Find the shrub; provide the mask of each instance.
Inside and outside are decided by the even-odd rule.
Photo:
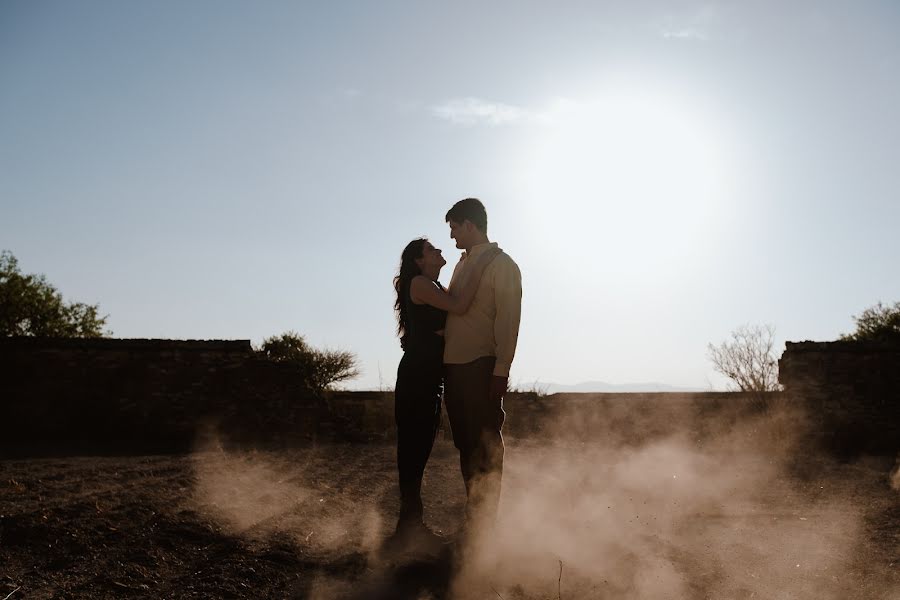
[[[89,338],[103,337],[109,333],[104,331],[107,317],[99,315],[99,307],[78,302],[65,302],[60,292],[46,280],[44,275],[20,273],[16,257],[10,251],[1,251],[0,256],[0,336],[84,337]]]
[[[744,325],[732,332],[731,339],[723,342],[718,346],[708,344],[708,355],[713,364],[715,370],[732,380],[740,391],[749,392],[766,392],[779,390],[777,361],[773,353],[775,328],[771,325],[759,326]]]
[[[288,331],[280,335],[267,338],[256,351],[259,355],[274,362],[290,364],[297,367],[304,375],[311,387],[317,390],[323,390],[335,383],[353,378],[359,374],[356,357],[352,352],[346,351],[315,349],[308,345],[302,336],[293,331]]]
[[[875,305],[866,309],[859,315],[853,317],[856,323],[856,331],[852,334],[840,336],[842,340],[851,341],[869,341],[900,342],[900,302],[896,302],[893,306],[885,306],[880,302]]]

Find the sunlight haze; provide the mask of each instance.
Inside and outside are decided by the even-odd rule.
[[[217,3],[32,2],[13,0],[0,4],[0,250],[11,250],[25,273],[43,273],[68,299],[99,304],[115,337],[253,340],[295,329],[314,345],[356,352],[363,372],[350,389],[391,388],[400,358],[391,282],[406,242],[425,234],[448,259],[440,280],[447,285],[458,255],[443,216],[456,200],[479,197],[488,210],[488,235],[517,261],[523,278],[522,324],[510,383],[649,382],[700,389],[725,387],[705,352],[744,322],[775,325],[780,355],[784,340],[832,340],[853,329],[852,317],[874,303],[900,301],[900,118],[900,4],[893,2],[457,2]]]

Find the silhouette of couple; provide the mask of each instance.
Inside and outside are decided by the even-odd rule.
[[[394,279],[398,332],[404,352],[398,371],[395,392],[395,417],[397,428],[397,459],[401,504],[397,529],[390,540],[403,548],[433,542],[437,536],[424,523],[421,489],[423,474],[440,425],[442,398],[446,407],[467,493],[466,522],[462,529],[463,539],[492,527],[498,509],[504,452],[501,430],[504,420],[503,399],[516,346],[521,312],[521,273],[515,262],[487,237],[487,215],[484,205],[477,198],[466,198],[456,203],[445,216],[457,248],[464,250],[447,289],[437,279],[446,262],[439,249],[423,238],[411,241],[403,250],[399,272]]]

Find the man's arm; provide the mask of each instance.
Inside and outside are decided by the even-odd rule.
[[[507,257],[499,257],[495,262],[494,292],[496,315],[494,323],[494,336],[496,347],[496,361],[493,376],[508,379],[509,373],[516,349],[521,313],[521,301],[522,295],[521,274],[517,265]],[[495,382],[495,386],[499,386],[500,382]]]

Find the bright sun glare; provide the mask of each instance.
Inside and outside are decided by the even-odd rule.
[[[548,243],[589,244],[586,248],[614,251],[620,258],[619,269],[651,275],[674,262],[687,259],[698,250],[700,238],[715,228],[726,202],[729,177],[722,136],[714,130],[713,122],[685,103],[655,94],[624,91],[600,94],[588,101],[560,101],[541,117],[540,135],[528,149],[521,180],[531,222],[542,232],[552,231],[562,239],[545,239]]]

